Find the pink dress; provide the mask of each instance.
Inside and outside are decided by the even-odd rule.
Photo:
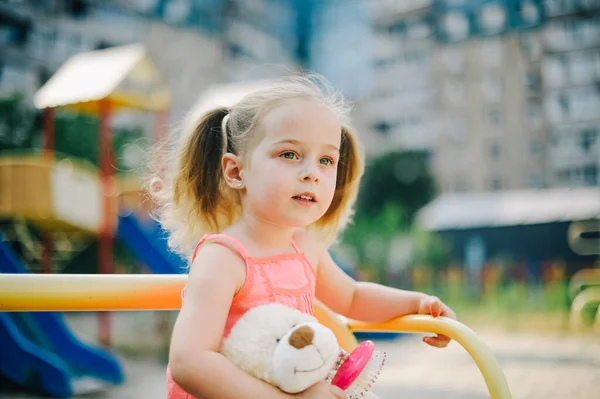
[[[204,236],[197,245],[192,257],[192,262],[200,246],[207,241],[213,241],[229,247],[237,251],[244,260],[246,265],[246,280],[239,292],[234,296],[222,338],[227,337],[233,326],[244,313],[255,306],[274,302],[283,304],[308,314],[313,314],[313,305],[315,289],[315,270],[292,239],[291,244],[295,250],[294,253],[265,257],[256,258],[248,255],[244,247],[236,240],[226,235],[218,234]],[[188,394],[173,381],[169,367],[167,367],[167,399],[196,399]]]

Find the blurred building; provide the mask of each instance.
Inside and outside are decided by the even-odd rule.
[[[600,47],[600,0],[573,0],[571,1],[546,1],[545,6],[546,23],[538,36],[543,50],[540,65],[544,109],[548,131],[547,172],[547,184],[554,186],[595,186],[600,184]]]
[[[380,153],[396,149],[414,150],[429,153],[435,142],[435,89],[433,75],[435,44],[435,25],[433,9],[434,0],[407,0],[405,1],[385,1],[369,2],[372,16],[373,56],[374,83],[369,95],[359,101],[357,118],[362,122],[361,131],[369,153]]]
[[[522,37],[542,25],[542,5],[535,1],[447,1],[439,2],[437,9],[437,36],[439,40],[435,73],[437,92],[436,110],[438,119],[434,167],[441,192],[487,191],[531,187],[542,187],[544,167],[543,144],[546,140],[540,116],[540,90],[537,78],[539,69],[526,56],[521,45]],[[538,113],[538,124],[527,118],[527,113]]]
[[[421,151],[429,159],[441,192],[469,192],[598,184],[600,110],[600,0],[133,0],[75,0],[51,1],[11,0],[0,3],[0,95],[16,90],[25,91],[28,99],[68,57],[79,52],[134,42],[144,43],[170,83],[174,100],[172,116],[176,122],[206,88],[219,83],[271,78],[306,69],[322,73],[354,102],[353,124],[359,129],[369,156],[402,149]]]
[[[600,2],[583,0],[511,1],[471,1],[445,0],[437,3],[437,30],[439,42],[435,75],[437,91],[437,136],[434,167],[441,192],[481,191],[566,186],[597,185],[600,154],[598,135],[598,117],[593,115],[593,109],[599,109],[600,92],[598,86],[600,75],[599,35],[600,25]]]
[[[78,53],[137,42],[145,44],[166,78],[173,92],[173,114],[176,119],[186,110],[206,87],[225,78],[222,68],[222,48],[220,38],[220,14],[214,14],[207,1],[198,2],[195,9],[186,10],[180,1],[139,0],[131,1],[114,0],[106,2],[91,0],[39,1],[13,0],[0,3],[0,95],[15,91],[24,92],[29,101],[41,85],[70,57]],[[222,0],[212,0],[213,6]],[[205,10],[198,7],[204,4]]]

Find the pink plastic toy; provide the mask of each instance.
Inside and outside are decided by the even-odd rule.
[[[363,397],[365,393],[370,390],[380,374],[385,362],[386,356],[386,352],[376,351],[373,341],[365,341],[360,344],[350,353],[343,351],[338,362],[334,368],[331,380],[331,384],[336,386],[345,391],[348,399],[354,399]]]

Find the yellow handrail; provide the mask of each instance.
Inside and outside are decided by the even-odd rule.
[[[187,275],[169,275],[133,274],[123,275],[45,274],[0,274],[0,311],[108,311],[139,310],[178,310],[181,306],[181,291],[187,280]]]
[[[351,332],[407,332],[414,333],[425,332],[445,335],[453,339],[469,353],[475,362],[483,376],[492,399],[506,399],[511,398],[510,390],[502,370],[489,346],[472,330],[463,324],[455,320],[444,317],[434,317],[423,315],[410,315],[398,318],[383,323],[373,324],[350,320],[348,324]]]
[[[181,291],[187,280],[187,275],[82,275],[0,274],[0,311],[105,311],[138,310],[178,310],[181,306]],[[315,314],[319,321],[334,331],[341,346],[347,350],[353,348],[357,342],[352,332],[384,331],[395,332],[421,332],[443,334],[448,336],[464,347],[473,358],[480,370],[488,387],[491,399],[511,399],[511,394],[503,373],[491,350],[476,333],[459,322],[443,317],[434,318],[430,316],[420,315],[405,316],[379,324],[370,324],[342,318],[317,301],[315,305]]]
[[[582,269],[575,273],[574,273],[569,282],[568,289],[568,293],[570,298],[572,299],[583,290],[589,287],[596,286],[600,286],[600,269]]]
[[[571,305],[570,314],[570,321],[571,327],[575,329],[579,329],[583,327],[585,323],[584,322],[583,310],[588,306],[594,304],[600,304],[600,287],[590,287],[580,292],[573,300]]]

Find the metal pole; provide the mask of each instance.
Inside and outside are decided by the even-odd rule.
[[[113,184],[113,174],[111,154],[112,146],[110,121],[111,119],[111,105],[109,100],[105,99],[99,102],[99,160],[101,172],[102,218],[99,235],[98,270],[99,274],[109,274],[113,272],[113,242],[112,237],[114,228],[113,224],[112,203],[111,199]],[[101,344],[107,347],[110,346],[110,312],[98,312],[98,337]]]

